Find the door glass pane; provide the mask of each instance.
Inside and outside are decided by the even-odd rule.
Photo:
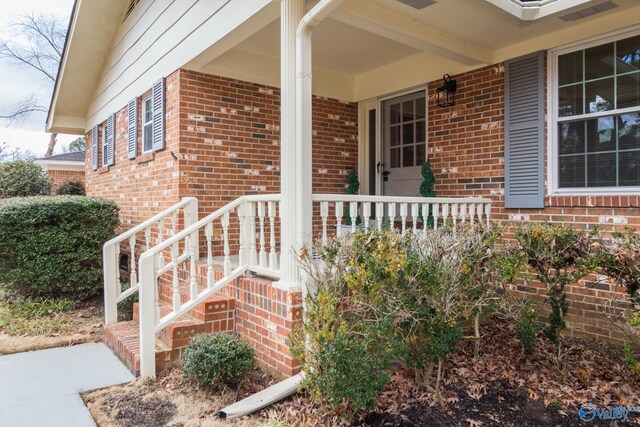
[[[421,166],[425,161],[426,163],[426,144],[424,143],[420,143],[416,145],[416,164],[417,166]]]
[[[414,124],[412,123],[406,123],[402,125],[402,137],[403,145],[412,144],[414,143]]]
[[[564,123],[560,123],[558,131],[559,143],[559,154],[571,154],[584,153],[585,149],[584,139],[585,135],[585,129],[583,120],[578,122]]]
[[[587,186],[591,187],[616,186],[616,153],[604,153],[600,154],[587,154]]]
[[[422,142],[426,141],[426,122],[423,120],[416,123],[416,142]]]
[[[390,150],[390,156],[391,168],[396,168],[400,167],[400,148],[395,148]]]
[[[619,185],[624,186],[640,186],[640,150],[636,150],[632,151],[619,153]]]
[[[583,86],[581,83],[561,88],[559,88],[559,109],[558,113],[560,117],[573,116],[583,114]]]
[[[400,102],[395,104],[391,104],[390,109],[390,123],[392,124],[399,123],[401,115],[400,110],[401,106]]]
[[[630,113],[628,114],[623,114],[618,117],[618,144],[620,150],[632,149],[636,149],[640,148],[640,113]]]
[[[563,85],[583,81],[583,51],[578,51],[559,56],[558,61],[558,65],[559,85]]]
[[[626,75],[617,77],[617,108],[623,108],[640,106],[640,71]]]
[[[587,120],[586,124],[587,134],[587,152],[611,151],[616,149],[615,130],[614,120],[613,116],[608,116],[595,119]]]
[[[395,126],[391,126],[390,129],[390,144],[391,146],[395,146],[400,144],[400,127],[401,126],[397,125]]]
[[[588,112],[593,113],[612,110],[614,106],[614,78],[609,78],[607,79],[599,80],[586,83],[585,88],[586,93],[585,100],[585,104]]]
[[[409,121],[414,120],[414,102],[415,101],[411,100],[409,101],[405,101],[402,106],[403,121]]]
[[[407,146],[403,147],[403,158],[402,163],[403,167],[410,167],[415,165],[414,160],[414,147],[412,144],[411,146]]]
[[[617,54],[617,74],[640,70],[640,35],[630,38],[618,41],[616,46]]]
[[[584,155],[579,155],[575,156],[570,156],[560,157],[559,162],[559,186],[564,188],[573,187],[584,187],[585,175]]]
[[[426,118],[426,100],[425,96],[420,98],[416,99],[416,106],[415,110],[417,111],[415,113],[416,119]]]
[[[614,73],[614,43],[607,43],[607,44],[596,46],[585,50],[585,81],[602,77],[612,76]]]

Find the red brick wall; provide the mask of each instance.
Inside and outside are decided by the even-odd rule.
[[[62,184],[69,181],[78,181],[85,182],[85,173],[82,171],[53,170],[50,169],[46,171],[48,176],[53,182],[53,186],[54,190]]]
[[[429,83],[429,117],[428,134],[429,156],[436,179],[435,190],[438,196],[487,196],[493,199],[492,218],[497,221],[513,223],[546,221],[583,229],[597,225],[602,229],[609,230],[622,225],[606,225],[615,221],[640,229],[640,196],[612,196],[584,197],[554,196],[545,198],[545,209],[504,209],[504,70],[502,64],[482,68],[456,76],[458,86],[456,105],[448,108],[438,107],[433,96],[440,81]],[[568,287],[570,302],[568,321],[574,335],[585,335],[605,339],[616,339],[621,337],[603,316],[606,299],[612,295],[610,286],[587,282]],[[532,296],[541,301],[543,297],[543,288],[534,284],[529,288],[518,287],[513,290],[523,296]]]

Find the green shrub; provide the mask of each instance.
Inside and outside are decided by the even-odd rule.
[[[185,377],[203,386],[217,389],[238,384],[244,381],[255,364],[255,358],[254,353],[249,344],[232,335],[219,333],[220,334],[203,334],[195,336],[188,345],[185,352],[182,371]]]
[[[101,199],[73,196],[37,197],[7,199],[0,204],[0,281],[4,281],[11,290],[24,296],[54,298],[86,299],[100,292],[102,288],[102,245],[114,236],[118,223],[118,206],[113,202]]]
[[[56,188],[55,193],[57,195],[75,195],[82,196],[86,195],[85,186],[83,181],[77,180],[73,180],[71,181],[66,181]]]
[[[51,183],[45,171],[39,166],[33,163],[19,160],[5,163],[0,163],[0,198],[20,197],[46,195],[50,194],[51,190]]]

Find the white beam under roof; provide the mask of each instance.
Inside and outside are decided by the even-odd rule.
[[[359,0],[350,0],[334,13],[331,18],[341,22],[379,35],[426,52],[434,53],[466,65],[491,64],[493,59],[491,50],[417,21],[407,16],[395,12],[367,1]]]
[[[594,0],[548,0],[534,1],[508,0],[485,0],[493,5],[509,13],[524,21],[532,21],[593,1]]]

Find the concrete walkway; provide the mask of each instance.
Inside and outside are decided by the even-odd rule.
[[[78,427],[95,426],[93,419],[80,398],[79,393],[131,381],[135,378],[104,344],[88,343],[75,346],[14,354],[0,357],[0,427],[29,427],[33,426],[62,427]]]

